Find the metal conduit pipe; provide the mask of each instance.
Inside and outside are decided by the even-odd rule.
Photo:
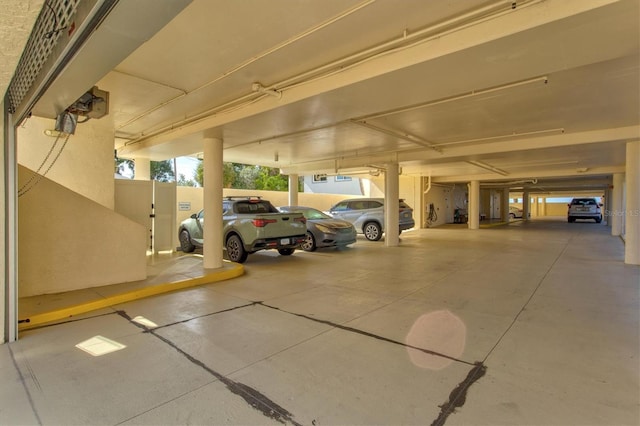
[[[520,180],[507,182],[487,183],[483,183],[479,186],[484,187],[493,187],[498,188],[510,186],[523,184],[530,183],[535,185],[539,181],[536,179],[531,179],[529,180]]]
[[[118,130],[134,122],[139,120],[155,111],[184,97],[201,90],[226,78],[259,60],[275,52],[328,26],[346,17],[375,2],[375,0],[366,0],[351,8],[295,36],[237,65],[216,78],[201,85],[188,92],[185,92],[158,105],[146,111],[135,117],[118,127]],[[269,90],[272,88],[263,88]]]
[[[405,49],[420,43],[425,42],[488,20],[509,12],[513,10],[513,2],[503,0],[463,14],[413,33],[404,32],[400,37],[314,69],[263,88],[282,92],[346,70],[381,55],[392,53],[394,47]],[[215,79],[210,81],[187,93],[179,95],[141,114],[118,128],[119,129],[140,119],[154,111],[196,91],[215,83],[258,60],[357,11],[370,4],[376,0],[369,0],[346,11],[342,14],[323,23],[239,65]],[[145,132],[145,136],[129,141],[125,145],[136,144],[149,137],[154,136],[173,129],[194,123],[210,114],[226,112],[224,108],[254,97],[257,93],[250,93],[226,104],[211,109],[192,117],[151,132]],[[545,0],[530,0],[517,4],[519,8],[535,4]],[[355,60],[357,61],[349,65],[341,65]],[[264,96],[248,102],[253,103]],[[323,74],[321,73],[332,69],[333,71]],[[232,106],[235,109],[242,106]],[[414,40],[411,44],[406,42]]]

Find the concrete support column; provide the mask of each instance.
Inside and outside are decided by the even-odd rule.
[[[530,194],[528,191],[524,191],[523,194],[522,206],[523,210],[523,220],[529,220],[530,216],[531,203],[530,200]]]
[[[296,206],[299,204],[298,197],[298,174],[290,174],[288,177],[288,206]]]
[[[399,167],[397,163],[391,163],[386,165],[385,180],[385,201],[384,205],[385,213],[385,222],[384,226],[385,240],[385,246],[390,247],[399,246]]]
[[[134,158],[134,180],[150,180],[150,158]]]
[[[509,221],[509,195],[510,191],[509,188],[504,188],[502,192],[501,199],[501,219],[504,223]]]
[[[205,137],[203,142],[204,150],[203,166],[204,176],[203,194],[204,198],[203,202],[205,217],[203,228],[203,238],[204,242],[203,253],[203,267],[207,269],[214,269],[223,267],[223,250],[222,241],[223,237],[222,232],[223,227],[222,216],[223,180],[223,145],[222,140],[212,137]]]
[[[480,199],[480,183],[476,180],[472,180],[469,185],[469,192],[468,215],[468,229],[479,229]]]
[[[626,143],[626,193],[625,230],[625,264],[640,265],[640,141]]]
[[[624,175],[620,173],[615,173],[613,176],[613,187],[610,193],[610,199],[606,200],[607,206],[604,213],[606,217],[607,223],[611,225],[611,232],[612,236],[619,236],[622,234],[623,222],[625,219],[623,209],[623,199]]]
[[[540,204],[539,205],[539,216],[543,216],[543,217],[547,215],[546,208],[546,197],[542,197],[542,200]]]

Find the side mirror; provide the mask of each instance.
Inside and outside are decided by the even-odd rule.
[[[197,219],[197,213],[196,215],[195,213],[191,215],[190,218],[193,219]]]

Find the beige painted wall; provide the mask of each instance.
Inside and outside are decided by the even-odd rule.
[[[19,252],[19,291],[20,297],[61,292],[78,289],[139,280],[146,278],[146,247],[147,235],[144,227],[116,213],[110,209],[45,178],[32,190],[19,198]],[[20,166],[19,173],[19,185],[31,176],[31,172]]]
[[[203,209],[203,188],[177,186],[177,198],[176,233],[180,222]],[[358,198],[359,196],[340,194],[301,193],[297,194],[299,205],[311,207],[324,211],[343,199],[352,198]],[[414,216],[417,226],[421,223],[420,208],[420,182],[419,178],[400,177],[400,198],[404,198],[408,204],[414,208]],[[232,189],[224,188],[223,196],[237,195],[241,196],[256,195],[269,200],[275,207],[288,205],[288,192]],[[384,193],[379,189],[380,182],[374,182],[371,186],[375,188],[373,197],[383,197]]]
[[[71,135],[63,151],[54,165],[47,174],[48,178],[110,209],[114,209],[114,129],[111,115],[107,115],[99,119],[94,119],[78,125],[75,134]],[[55,120],[36,117],[32,117],[19,127],[17,139],[18,143],[18,163],[34,171],[39,168],[57,138],[45,135],[45,131],[54,129]],[[44,172],[64,141],[62,136],[52,154],[41,171]]]

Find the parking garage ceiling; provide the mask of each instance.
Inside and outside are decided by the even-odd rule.
[[[625,171],[625,142],[640,139],[640,69],[639,2],[635,0],[552,0],[500,1],[468,0],[429,2],[418,0],[315,0],[232,1],[194,0],[179,14],[96,83],[110,94],[110,113],[114,121],[119,156],[158,160],[200,153],[204,133],[223,139],[225,161],[280,167],[284,173],[367,174],[397,160],[405,176],[430,176],[434,182],[514,182],[524,179],[561,183],[558,187],[606,186],[612,173]],[[34,109],[44,116],[57,114],[41,104]]]

